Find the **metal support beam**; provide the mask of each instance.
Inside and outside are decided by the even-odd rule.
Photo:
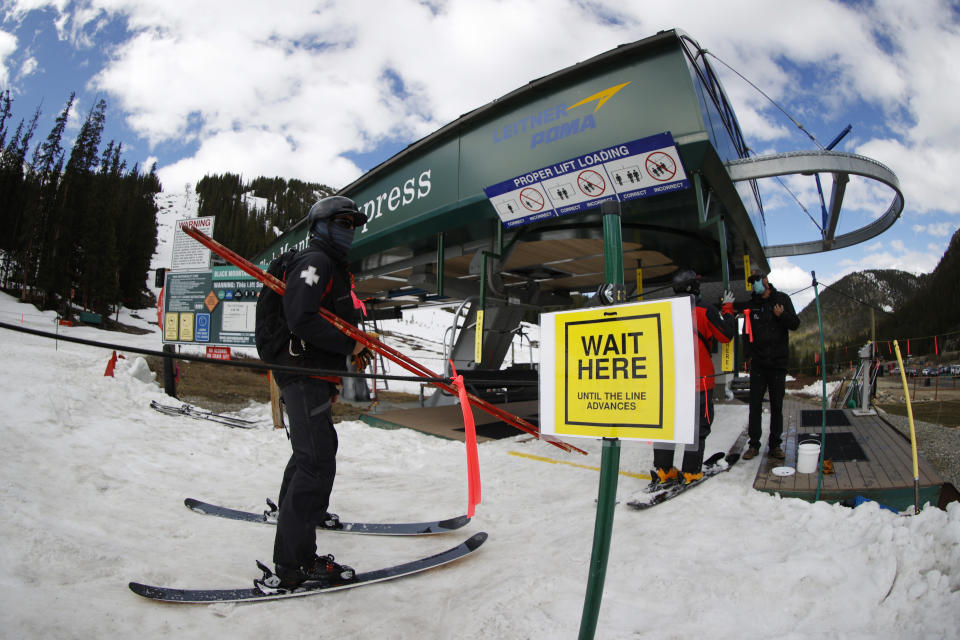
[[[833,173],[833,187],[831,193],[830,205],[827,214],[827,218],[823,233],[824,246],[828,249],[833,248],[834,239],[839,219],[846,186],[849,181],[849,174],[841,173]]]
[[[734,182],[794,174],[812,175],[827,172],[845,176],[842,181],[835,178],[833,195],[831,201],[830,225],[835,229],[839,217],[846,181],[852,174],[880,182],[893,189],[894,195],[889,207],[871,223],[852,232],[835,237],[824,228],[824,236],[819,240],[762,247],[766,257],[775,257],[800,255],[847,247],[866,241],[882,233],[898,219],[904,207],[904,201],[898,178],[889,168],[871,159],[853,154],[830,151],[804,151],[731,161],[725,165],[729,176]]]

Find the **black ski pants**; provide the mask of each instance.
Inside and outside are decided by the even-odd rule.
[[[713,389],[705,391],[698,391],[698,429],[697,440],[692,444],[684,445],[684,452],[680,471],[687,473],[699,473],[702,469],[705,447],[705,441],[710,434],[714,417]],[[670,469],[673,465],[675,445],[658,443],[654,448],[654,464],[655,468]]]
[[[783,402],[785,391],[786,369],[769,368],[752,363],[750,371],[750,390],[748,427],[749,447],[760,450],[761,444],[762,427],[761,423],[763,398],[765,394],[769,393],[770,409],[770,426],[768,444],[770,450],[780,447],[783,429]]]
[[[278,500],[279,512],[274,551],[274,563],[293,568],[311,564],[316,551],[316,526],[325,520],[336,472],[336,455],[338,447],[338,438],[332,422],[332,393],[336,390],[331,383],[322,380],[300,379],[283,387],[281,391],[290,423],[289,432],[293,452],[284,472]]]

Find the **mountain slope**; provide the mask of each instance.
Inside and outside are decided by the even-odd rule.
[[[871,308],[874,312],[875,322],[879,324],[886,315],[899,313],[914,296],[926,276],[917,276],[900,270],[870,270],[849,274],[834,284],[823,287],[819,295],[823,320],[824,342],[828,345],[855,345],[860,338],[864,342],[869,339],[871,328]],[[812,303],[799,312],[800,326],[791,336],[791,348],[803,355],[819,350],[819,326],[816,304]]]

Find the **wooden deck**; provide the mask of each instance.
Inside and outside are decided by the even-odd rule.
[[[830,409],[825,430],[828,440],[832,434],[850,433],[867,459],[833,460],[834,473],[822,475],[820,499],[832,502],[842,501],[862,496],[898,510],[904,510],[914,505],[914,477],[910,441],[876,415],[857,415],[850,409]],[[754,484],[756,490],[814,501],[817,491],[818,473],[797,473],[787,476],[773,475],[772,469],[782,466],[796,468],[799,441],[812,437],[819,438],[822,430],[821,405],[788,398],[784,401],[784,440],[782,445],[787,457],[784,461],[769,459],[765,440],[760,464]],[[918,456],[920,503],[938,504],[943,480],[926,460]],[[814,411],[813,419],[803,423],[803,411]],[[830,426],[834,422],[843,422],[844,417],[849,424]]]
[[[826,435],[831,444],[825,453],[830,454],[838,434],[849,434],[848,438],[859,447],[865,459],[841,460],[832,458],[834,474],[823,474],[819,499],[830,502],[841,502],[861,496],[900,511],[911,508],[914,503],[913,465],[910,442],[878,416],[859,416],[849,409],[829,409]],[[821,432],[821,404],[786,397],[784,404],[784,442],[785,460],[773,460],[767,456],[765,434],[758,472],[753,485],[756,490],[813,501],[817,498],[818,473],[777,476],[772,473],[773,468],[783,466],[796,468],[799,441],[811,437],[819,439]],[[361,418],[370,425],[386,428],[410,428],[444,438],[463,441],[464,437],[462,413],[458,404],[444,407],[396,409],[365,413]],[[928,502],[936,506],[941,504],[941,491],[952,490],[925,459],[918,456],[921,506]],[[473,406],[479,442],[523,433]],[[499,405],[504,409],[536,423],[538,408],[536,400]],[[804,411],[814,412],[808,418],[808,425],[803,424]],[[850,424],[833,425],[836,421]]]

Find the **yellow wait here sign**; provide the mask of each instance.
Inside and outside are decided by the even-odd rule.
[[[541,431],[559,436],[610,437],[688,443],[693,441],[694,408],[696,403],[693,314],[690,298],[683,297],[648,302],[552,313],[541,315],[540,412]]]

